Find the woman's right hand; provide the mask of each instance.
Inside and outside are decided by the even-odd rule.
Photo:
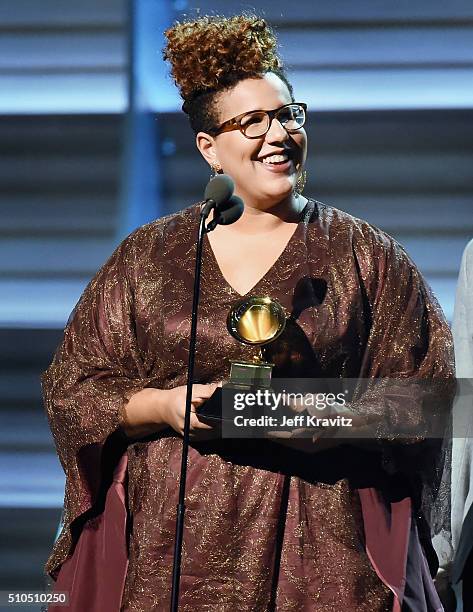
[[[184,423],[187,387],[185,385],[166,390],[160,390],[160,397],[158,410],[160,411],[161,419],[182,436],[184,432]],[[219,385],[215,383],[213,384],[194,384],[192,388],[192,393],[190,423],[190,433],[191,437],[201,437],[205,430],[213,430],[211,426],[199,420],[196,414],[197,409],[212,395]]]
[[[134,438],[147,436],[158,432],[169,426],[183,436],[184,426],[186,395],[186,386],[182,385],[168,390],[152,388],[146,388],[133,394],[124,408],[124,415],[122,427],[127,436]],[[211,426],[197,419],[196,411],[214,392],[219,384],[213,384],[194,384],[191,405],[190,434],[192,438],[198,438],[209,437],[208,431],[213,430]]]

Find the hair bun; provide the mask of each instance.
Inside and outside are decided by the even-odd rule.
[[[264,19],[253,15],[239,15],[228,18],[217,16],[204,16],[196,20],[179,22],[165,32],[168,43],[163,51],[163,58],[171,63],[171,73],[184,101],[184,111],[188,102],[198,94],[205,91],[217,90],[227,85],[230,77],[248,77],[260,75],[265,72],[282,68],[282,63],[276,51],[277,42],[274,34]]]

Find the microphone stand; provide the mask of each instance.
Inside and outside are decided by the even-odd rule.
[[[194,285],[192,308],[188,366],[186,401],[180,477],[179,484],[179,494],[177,510],[173,568],[172,583],[171,612],[177,612],[178,608],[182,553],[183,534],[185,510],[185,492],[187,472],[187,465],[189,446],[190,422],[193,378],[196,343],[198,306],[200,289],[203,238],[206,231],[205,222],[216,203],[212,200],[206,202],[201,211],[198,234],[195,266]]]

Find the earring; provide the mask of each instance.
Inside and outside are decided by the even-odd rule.
[[[218,162],[213,162],[210,164],[211,172],[212,170],[211,177],[209,178],[214,178],[218,174],[222,173],[222,168]]]
[[[305,169],[300,172],[296,181],[295,187],[295,191],[301,195],[303,191],[306,184],[307,178],[307,172]]]

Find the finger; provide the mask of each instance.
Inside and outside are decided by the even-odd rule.
[[[291,437],[294,438],[300,439],[301,438],[308,438],[312,439],[315,436],[320,435],[320,431],[319,433],[315,428],[313,430],[308,428],[299,428],[293,430],[292,433]]]
[[[198,412],[200,408],[207,400],[205,399],[201,399],[197,400],[193,400],[192,403],[191,412],[195,413],[199,413]]]
[[[205,394],[201,394],[193,395],[191,402],[196,405],[199,406],[212,397],[218,387],[216,386],[218,385],[213,385],[211,389],[206,392]]]
[[[198,418],[195,414],[191,414],[191,419],[190,424],[192,429],[212,429],[212,426],[202,422]]]
[[[266,435],[271,438],[275,438],[283,440],[285,439],[289,439],[293,436],[291,431],[268,431]]]
[[[221,427],[221,420],[217,418],[210,416],[197,413],[197,417],[200,422],[203,423],[211,425],[213,429],[215,429],[219,427]]]
[[[196,401],[199,405],[208,400],[213,394],[214,393],[210,393],[208,396],[200,395],[193,395],[192,399],[192,403],[196,403]]]
[[[305,411],[305,406],[301,399],[297,398],[293,399],[291,397],[287,403],[288,407],[293,411],[297,413],[300,413]]]
[[[193,399],[196,398],[203,398],[208,399],[215,391],[217,387],[217,383],[213,383],[209,384],[197,384],[193,385],[193,390],[192,395]]]

